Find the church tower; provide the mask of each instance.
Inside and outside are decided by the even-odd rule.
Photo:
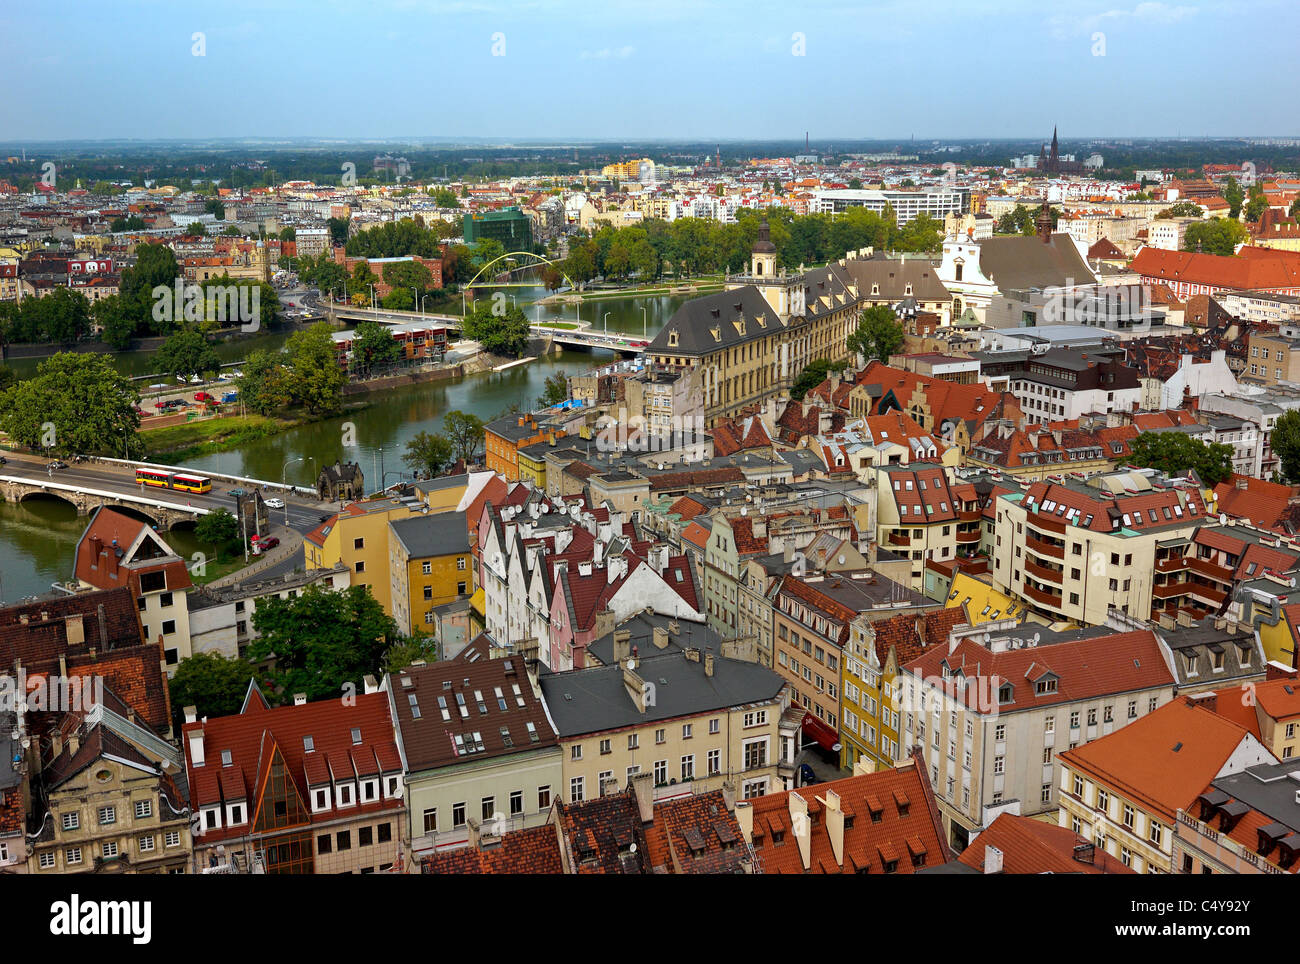
[[[752,248],[751,265],[751,275],[757,278],[772,278],[776,273],[776,247],[770,240],[770,230],[768,222],[764,219],[759,225],[757,239]]]

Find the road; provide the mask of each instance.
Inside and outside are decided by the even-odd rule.
[[[222,508],[234,513],[236,500],[229,494],[232,489],[249,487],[235,482],[214,479],[212,493],[196,494],[138,485],[134,480],[134,470],[127,467],[98,463],[72,463],[65,469],[49,472],[49,460],[33,455],[6,452],[7,465],[0,466],[0,474],[24,478],[36,483],[53,481],[63,484],[127,495],[145,494],[149,498],[182,506],[188,505],[213,510]],[[305,533],[319,524],[322,518],[338,510],[338,505],[300,496],[286,496],[283,491],[267,489],[266,498],[283,498],[286,503],[289,528]],[[286,509],[267,509],[272,523],[285,525]]]

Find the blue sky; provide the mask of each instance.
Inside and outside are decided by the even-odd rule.
[[[0,102],[0,139],[283,137],[389,138],[447,136],[576,140],[801,138],[806,129],[822,144],[834,138],[1046,137],[1057,122],[1064,137],[1297,134],[1295,43],[1300,7],[1294,0],[1243,0],[1223,3],[1056,0],[888,0],[868,3],[669,0],[352,0],[228,0],[200,3],[189,0],[75,0],[57,5],[8,3],[0,13],[0,52],[8,88]],[[205,56],[193,56],[195,32],[204,33]]]

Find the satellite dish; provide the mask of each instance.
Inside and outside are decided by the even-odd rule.
[[[636,660],[630,657],[627,661],[626,666],[628,670],[636,670]]]
[[[394,789],[393,794],[395,798],[401,800],[404,796],[404,788],[402,784],[398,783]]]

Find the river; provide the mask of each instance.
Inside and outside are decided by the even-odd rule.
[[[612,351],[565,351],[499,372],[484,373],[354,397],[370,402],[365,409],[340,417],[300,426],[274,437],[251,442],[235,450],[198,457],[185,463],[208,471],[313,485],[318,466],[341,459],[361,464],[368,488],[372,488],[381,473],[390,485],[411,474],[400,458],[408,441],[419,431],[440,432],[444,414],[458,409],[488,420],[515,404],[524,410],[534,408],[548,376],[560,370],[569,376],[618,359]],[[0,503],[0,601],[11,604],[26,596],[48,591],[52,582],[71,579],[75,546],[86,524],[70,504],[54,499],[39,499],[17,505]],[[596,328],[633,334],[653,337],[686,298],[679,296],[634,297],[598,300],[581,305],[536,305],[531,302],[545,294],[543,287],[502,289],[525,309],[531,322],[586,319]],[[252,348],[278,348],[287,336],[272,333],[217,346],[223,360],[238,361]],[[183,527],[163,535],[173,548],[187,558],[195,551],[211,551],[195,540],[192,530]],[[127,374],[149,374],[149,353],[124,353],[114,356],[114,365]],[[351,422],[356,446],[345,449],[342,444],[345,424]]]

